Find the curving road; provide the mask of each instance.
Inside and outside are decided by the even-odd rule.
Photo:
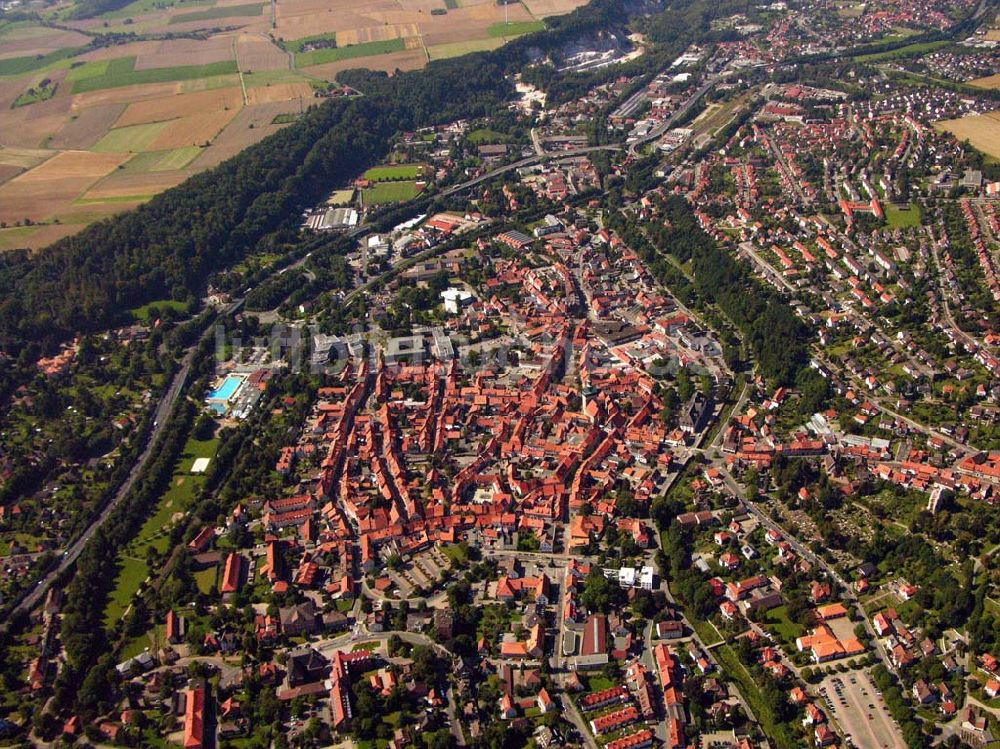
[[[447,188],[438,193],[437,196],[444,197],[449,196],[475,186],[496,176],[515,169],[546,161],[572,157],[600,151],[615,151],[622,150],[622,144],[608,144],[567,150],[555,153],[536,154],[497,168],[465,182]]]

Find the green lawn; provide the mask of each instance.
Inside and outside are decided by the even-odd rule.
[[[4,539],[0,541],[0,555],[6,555],[10,554],[10,547],[15,542],[19,545],[33,552],[35,545],[43,538],[40,536],[36,536],[23,532],[4,533]]]
[[[147,564],[142,560],[126,557],[120,560],[120,569],[115,581],[114,587],[105,610],[105,625],[111,627],[121,618],[131,601],[132,597],[148,574]]]
[[[66,77],[66,82],[71,83],[85,79],[98,77],[106,74],[108,70],[111,60],[105,59],[103,60],[87,61],[83,62],[77,61],[72,63]]]
[[[202,442],[190,439],[172,477],[170,487],[159,500],[155,513],[146,520],[136,537],[130,545],[131,553],[137,556],[144,555],[147,546],[152,546],[162,553],[167,550],[169,536],[166,530],[170,525],[172,516],[176,513],[186,511],[204,482],[204,476],[187,474],[196,457],[213,457],[218,440]]]
[[[727,675],[737,683],[743,696],[758,719],[764,732],[778,749],[790,749],[801,745],[790,724],[776,721],[773,712],[765,706],[757,683],[727,643],[713,650],[713,655]]]
[[[886,204],[885,209],[886,219],[890,228],[898,228],[919,227],[921,219],[921,213],[919,207],[915,204],[911,204],[907,206],[903,207],[892,204]]]
[[[596,692],[611,688],[616,685],[611,680],[604,677],[595,675],[587,678],[588,692]]]
[[[207,594],[217,582],[218,566],[212,566],[194,573],[194,578],[200,592]]]
[[[413,180],[420,176],[424,167],[419,164],[405,164],[403,165],[394,165],[374,167],[366,171],[363,175],[365,179],[374,182],[406,180]]]
[[[311,84],[317,84],[318,80],[300,71],[281,68],[273,70],[248,70],[243,72],[243,78],[247,89],[263,88],[276,84],[305,82]]]
[[[502,143],[508,140],[507,136],[501,133],[485,128],[479,128],[468,133],[466,139],[469,143],[474,145]]]
[[[488,37],[480,39],[476,39],[432,45],[427,48],[428,57],[432,60],[447,59],[483,51],[491,51],[502,45],[505,41],[505,37]]]
[[[400,38],[383,41],[369,42],[341,47],[320,49],[295,54],[295,63],[297,67],[305,67],[343,60],[385,54],[402,51],[406,48],[405,41]]]
[[[195,158],[201,153],[201,148],[194,146],[189,146],[161,152],[161,159],[149,170],[154,172],[175,170],[184,168]]]
[[[73,94],[124,86],[164,82],[183,81],[238,73],[235,60],[228,60],[202,65],[177,66],[139,70],[135,70],[135,57],[125,57],[104,61],[103,68],[99,62],[92,68],[89,63],[74,70],[75,74],[72,86]]]
[[[218,6],[199,11],[178,14],[170,18],[168,25],[191,22],[212,20],[233,17],[249,17],[258,16],[263,13],[264,4],[245,4],[233,6]]]
[[[543,21],[538,20],[534,21],[511,22],[509,23],[499,22],[491,25],[487,30],[490,36],[495,37],[513,37],[544,30],[545,26]]]
[[[40,226],[35,225],[27,227],[9,227],[0,229],[0,250],[7,250],[21,248],[25,246],[25,242],[34,234],[40,230]]]
[[[789,619],[786,606],[783,605],[767,611],[766,616],[767,627],[775,632],[782,642],[793,646],[796,639],[805,634],[804,628]]]
[[[204,482],[204,476],[188,474],[195,458],[214,456],[218,443],[218,439],[200,441],[190,437],[176,464],[169,487],[159,499],[152,515],[148,517],[136,535],[119,557],[120,571],[118,575],[105,612],[105,624],[110,627],[121,617],[139,586],[149,573],[145,559],[147,547],[153,546],[161,555],[169,550],[169,535],[167,530],[175,513],[186,511]]]
[[[152,308],[155,307],[160,309],[169,308],[177,312],[183,312],[186,308],[186,303],[172,300],[158,300],[128,311],[138,322],[149,322],[149,315]]]
[[[468,555],[459,544],[450,544],[441,547],[441,550],[444,555],[455,564],[462,565],[468,560]]]
[[[134,657],[140,654],[148,648],[152,650],[153,646],[151,635],[156,634],[157,627],[153,627],[148,631],[128,641],[122,648],[118,656],[121,661]],[[163,636],[162,630],[158,635],[162,642]]]
[[[415,183],[411,181],[399,181],[395,182],[386,182],[378,183],[362,192],[365,204],[381,204],[401,202],[414,198],[419,192]]]

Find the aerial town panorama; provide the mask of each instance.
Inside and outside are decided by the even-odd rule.
[[[196,0],[1,0],[0,34],[0,747],[278,748],[905,749],[1000,748],[1000,8],[992,0]]]

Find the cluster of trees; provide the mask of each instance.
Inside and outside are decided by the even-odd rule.
[[[916,718],[905,700],[902,690],[897,680],[883,665],[879,664],[872,671],[873,680],[880,691],[884,702],[891,716],[899,724],[905,741],[909,749],[923,749],[930,744],[927,736],[923,733],[920,721]]]
[[[640,251],[656,278],[674,291],[680,274],[660,253],[668,253],[678,262],[691,268],[692,282],[680,294],[693,302],[692,295],[718,307],[738,329],[754,355],[760,371],[774,385],[812,384],[814,377],[803,372],[808,368],[808,344],[811,334],[780,295],[759,282],[748,269],[738,262],[702,230],[687,203],[681,197],[669,196],[659,204],[665,221],[652,222],[641,227],[635,226],[622,217],[609,220],[631,246]],[[637,193],[646,193],[655,186],[652,161],[630,178],[629,189]],[[809,404],[815,404],[826,392],[818,385],[810,388]]]
[[[758,282],[747,268],[738,263],[701,229],[686,202],[680,197],[669,197],[663,207],[669,226],[658,223],[647,227],[651,237],[658,248],[671,254],[681,263],[690,263],[698,292],[706,300],[717,305],[741,331],[753,351],[762,374],[772,383],[792,385],[800,370],[808,365],[807,344],[811,334],[779,295]]]
[[[175,462],[181,453],[194,418],[194,406],[184,400],[181,407],[168,424],[153,460],[135,487],[95,534],[77,561],[77,572],[68,585],[66,603],[63,612],[61,635],[68,662],[56,682],[55,707],[66,707],[76,704],[86,716],[94,715],[107,705],[113,686],[113,667],[108,650],[108,640],[103,624],[105,601],[117,574],[117,550],[123,547],[146,515],[148,510],[168,485]]]
[[[248,311],[267,311],[277,307],[296,289],[304,285],[307,281],[307,277],[304,271],[298,269],[279,274],[246,295],[245,306]]]
[[[356,738],[371,741],[378,739],[386,740],[392,737],[394,730],[393,726],[385,720],[386,716],[398,713],[398,724],[415,724],[420,711],[420,704],[408,690],[406,684],[400,683],[385,697],[375,691],[366,679],[357,679],[352,684],[354,704],[353,709],[352,733]],[[447,661],[437,656],[431,647],[423,645],[412,646],[410,654],[412,661],[410,676],[411,681],[433,686],[440,683],[448,667]],[[426,745],[435,749],[446,749],[454,745],[454,738],[444,725],[431,725],[426,728]]]

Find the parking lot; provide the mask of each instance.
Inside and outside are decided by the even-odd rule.
[[[859,671],[828,676],[821,684],[819,690],[825,701],[825,707],[831,711],[849,739],[857,749],[906,749],[900,730],[891,718],[880,695],[867,673]]]

